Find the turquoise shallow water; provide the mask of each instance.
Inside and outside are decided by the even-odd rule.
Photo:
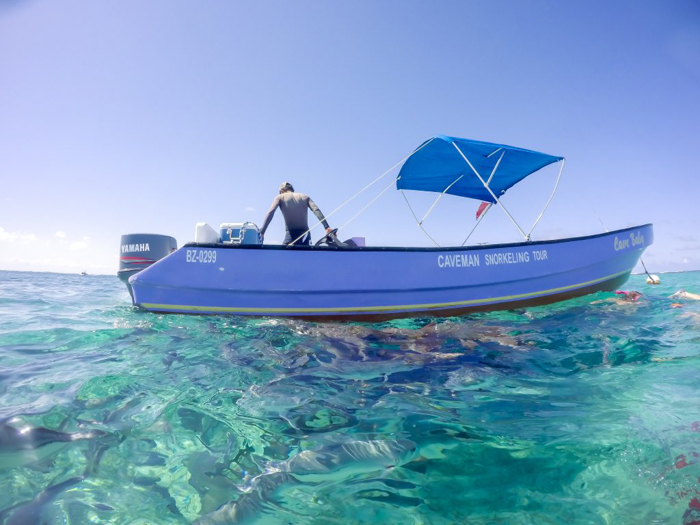
[[[134,310],[124,287],[116,278],[0,271],[0,523],[83,524],[260,523],[283,524],[428,524],[471,523],[691,524],[700,513],[700,401],[700,303],[666,298],[680,287],[700,294],[700,273],[662,274],[662,286],[649,287],[636,275],[627,286],[645,293],[638,304],[620,304],[607,292],[551,306],[438,320],[424,319],[373,324],[319,324],[287,320],[155,315]]]

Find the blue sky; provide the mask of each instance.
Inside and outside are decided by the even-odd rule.
[[[700,147],[700,2],[490,1],[273,2],[185,1],[51,2],[44,0],[0,0],[0,269],[115,273],[120,234],[133,232],[173,234],[180,244],[191,240],[198,220],[213,224],[249,220],[260,223],[282,180],[311,195],[326,214],[433,135],[444,134],[514,145],[568,158],[558,195],[532,236],[537,239],[580,235],[649,222],[655,223],[656,242],[644,258],[651,271],[700,269],[699,151]],[[390,190],[344,230],[343,237],[365,236],[372,245],[431,245],[414,222],[399,192]],[[478,202],[446,196],[424,225],[442,245],[460,244],[473,225]],[[530,225],[545,202],[556,177],[556,168],[547,168],[509,191],[503,201],[518,220]],[[518,233],[499,210],[493,209],[473,236],[474,243],[519,241]],[[329,220],[339,227],[391,181],[387,178]],[[419,214],[429,207],[435,196],[407,192]],[[282,217],[274,218],[266,242],[283,239]]]

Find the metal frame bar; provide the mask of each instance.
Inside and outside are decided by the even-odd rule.
[[[489,203],[489,206],[486,208],[478,219],[477,222],[470,232],[461,245],[462,246],[464,246],[473,233],[479,225],[480,223],[491,208],[493,203]]]
[[[542,217],[552,200],[557,190],[564,167],[566,158],[561,160],[561,164],[558,176],[556,180],[555,185],[553,191],[545,205],[528,233],[528,240],[532,232]]]
[[[496,163],[486,183],[488,185],[491,181],[503,157],[505,153],[505,149],[503,152]]]
[[[529,235],[527,235],[504,206],[482,177],[474,167],[454,141],[452,144],[459,153],[475,174],[483,185],[491,195],[497,203],[516,227],[526,241],[530,241]],[[495,167],[494,170],[495,173]]]
[[[494,155],[499,151],[504,150],[502,149],[504,148],[500,147],[495,150],[487,155],[486,154],[486,158],[489,158]]]
[[[419,223],[419,225],[423,223],[434,208],[443,195],[455,184],[462,178],[465,176],[461,174],[458,178],[449,185],[447,187],[438,197],[426,213]]]
[[[419,227],[426,235],[436,246],[440,247],[439,243],[433,239],[430,235],[422,226],[417,217],[406,196],[404,191],[400,190],[402,195],[404,198],[416,222]]]

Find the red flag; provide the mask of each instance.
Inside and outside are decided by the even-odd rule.
[[[476,213],[476,219],[478,220],[481,215],[493,204],[489,202],[482,202],[479,207]]]

